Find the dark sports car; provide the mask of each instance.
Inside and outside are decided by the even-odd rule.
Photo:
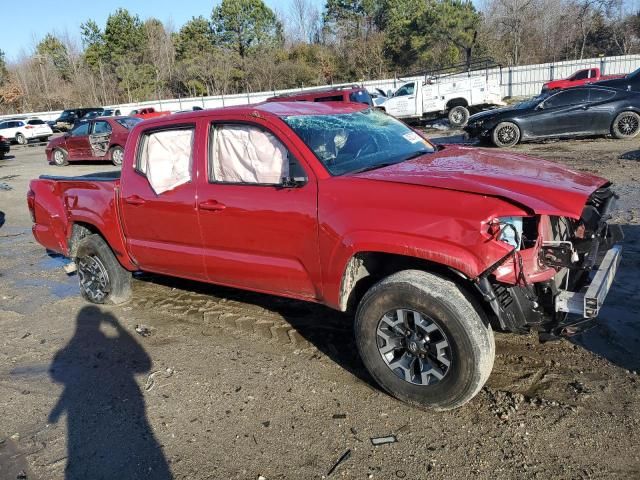
[[[521,141],[537,139],[602,135],[612,134],[615,138],[626,139],[636,137],[640,131],[640,93],[592,85],[587,87],[577,87],[557,92],[546,93],[510,107],[482,112],[470,117],[465,130],[470,136],[489,141],[499,147],[512,146]]]

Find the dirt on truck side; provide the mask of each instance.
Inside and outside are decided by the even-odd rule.
[[[405,405],[380,391],[359,361],[353,342],[351,317],[320,306],[217,287],[150,276],[135,278],[133,302],[117,307],[98,306],[87,321],[87,305],[78,295],[77,279],[63,273],[64,258],[47,255],[31,236],[31,221],[24,200],[30,179],[42,174],[61,174],[59,167],[42,166],[43,148],[16,148],[0,165],[0,208],[4,213],[4,225],[0,227],[0,328],[3,333],[0,364],[0,472],[33,479],[63,479],[67,470],[92,479],[133,458],[130,448],[118,448],[117,440],[126,439],[135,449],[135,464],[153,468],[151,478],[322,478],[348,452],[329,478],[580,478],[615,479],[640,477],[639,431],[640,415],[640,333],[638,326],[640,274],[640,153],[636,143],[600,139],[529,144],[512,148],[611,179],[621,197],[613,219],[625,231],[624,257],[596,327],[574,338],[540,344],[537,335],[496,335],[496,362],[486,387],[472,402],[453,412],[425,412]],[[94,173],[97,166],[74,165],[71,175]],[[390,442],[375,446],[370,439],[394,436]],[[73,389],[73,378],[82,379],[83,389]],[[85,471],[75,469],[86,457]],[[100,170],[116,170],[105,163]]]

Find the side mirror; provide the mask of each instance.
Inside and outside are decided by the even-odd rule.
[[[304,186],[308,181],[308,177],[292,177],[284,177],[282,178],[280,186],[284,188],[298,188]]]
[[[544,108],[544,102],[539,104],[538,104],[535,109],[538,110],[544,110],[545,106]]]

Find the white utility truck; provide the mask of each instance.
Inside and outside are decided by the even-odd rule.
[[[440,76],[428,73],[419,79],[408,80],[395,91],[380,107],[391,115],[406,121],[416,121],[433,119],[442,116],[447,116],[451,127],[464,127],[470,115],[470,110],[476,111],[506,105],[502,100],[500,84],[497,79],[490,78],[486,71],[476,71],[467,72]]]

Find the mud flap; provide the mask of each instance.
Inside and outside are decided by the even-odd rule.
[[[105,133],[103,134],[96,134],[88,136],[92,151],[94,157],[103,157],[107,154],[110,141],[111,133]]]

